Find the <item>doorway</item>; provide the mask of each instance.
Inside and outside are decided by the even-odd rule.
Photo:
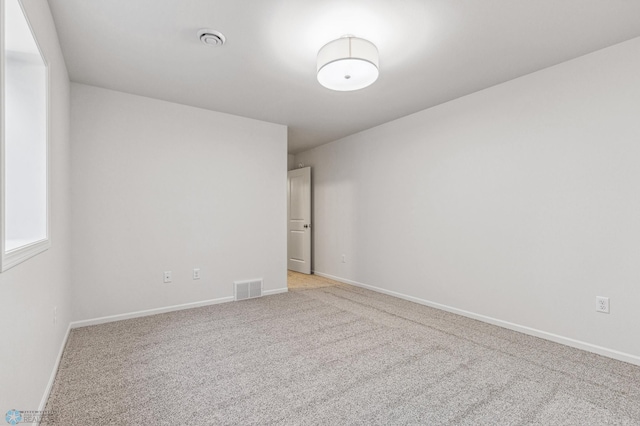
[[[288,254],[287,265],[289,270],[304,274],[311,274],[311,242],[312,238],[311,225],[311,167],[299,168],[288,172],[287,187],[288,198],[287,203],[287,250]]]

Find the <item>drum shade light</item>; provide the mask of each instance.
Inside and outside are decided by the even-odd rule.
[[[352,91],[362,89],[372,84],[377,80],[379,73],[378,51],[375,45],[367,40],[350,35],[346,35],[323,46],[319,51],[317,57],[317,78],[320,84],[329,89],[339,91]]]

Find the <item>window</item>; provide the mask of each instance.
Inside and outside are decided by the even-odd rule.
[[[49,248],[48,209],[48,66],[40,50],[19,0],[0,0],[0,5],[3,9],[2,36],[3,41],[0,62],[2,68],[1,113],[2,185],[0,185],[2,226],[2,272]]]

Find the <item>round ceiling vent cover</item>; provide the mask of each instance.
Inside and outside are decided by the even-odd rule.
[[[202,29],[198,31],[198,37],[202,43],[208,46],[221,46],[225,43],[226,39],[224,35],[220,32],[215,30],[206,29]]]

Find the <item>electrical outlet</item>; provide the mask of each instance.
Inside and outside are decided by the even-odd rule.
[[[163,281],[165,283],[170,283],[172,280],[172,272],[170,271],[166,271],[164,272]]]
[[[57,322],[57,307],[54,307],[53,314],[53,324],[56,324]]]
[[[347,255],[343,254],[341,259],[341,263],[346,263],[346,256]]]
[[[596,311],[599,312],[604,313],[608,313],[610,312],[609,307],[609,299],[610,298],[597,296],[596,299]]]
[[[198,268],[194,268],[193,271],[193,280],[199,280],[200,278],[200,269]]]

